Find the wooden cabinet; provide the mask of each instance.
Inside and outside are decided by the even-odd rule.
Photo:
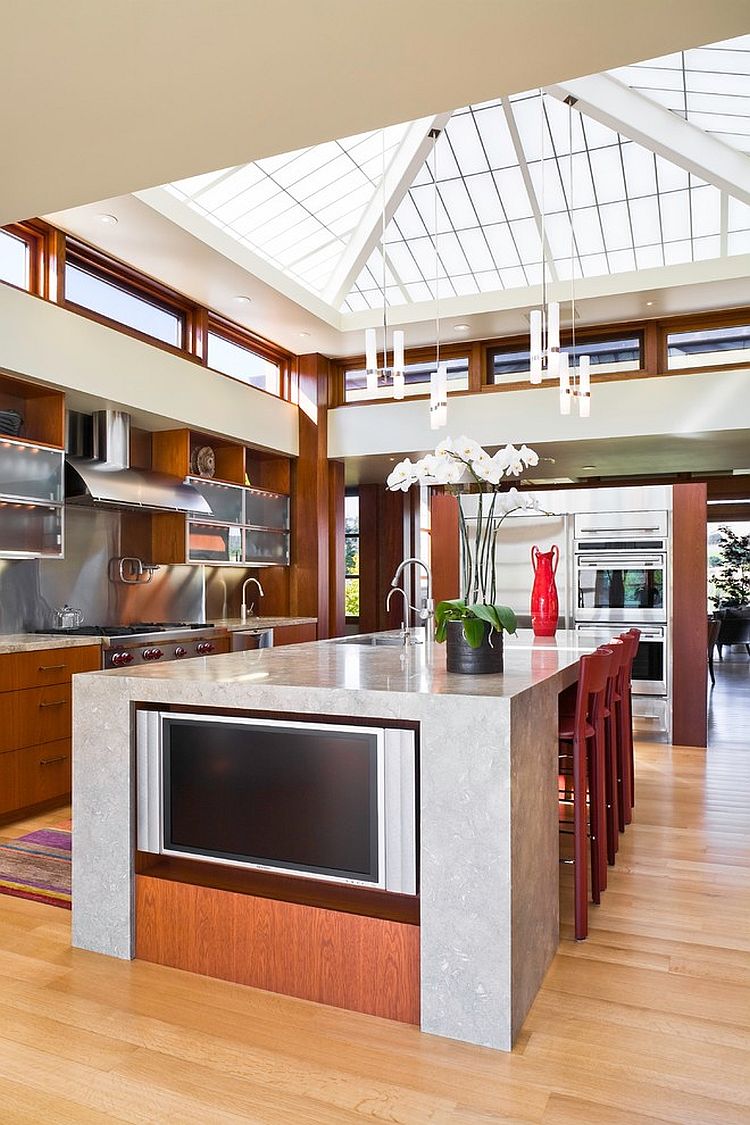
[[[317,623],[305,623],[303,624],[298,624],[274,627],[274,647],[317,640]]]
[[[0,655],[0,816],[5,818],[36,805],[66,797],[71,791],[71,676],[78,672],[97,670],[100,666],[100,650],[97,645],[65,649],[53,649]]]
[[[236,566],[288,566],[290,561],[289,487],[290,481],[290,458],[265,459],[235,442],[185,430],[157,431],[151,437],[150,466],[154,469],[188,480],[206,500],[210,511],[197,519],[174,513],[147,513],[131,515],[123,525],[127,551],[158,564],[166,565],[189,563]],[[208,445],[214,451],[215,475],[210,477],[195,476],[195,453]]]

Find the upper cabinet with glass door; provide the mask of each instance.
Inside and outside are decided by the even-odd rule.
[[[63,557],[64,446],[64,400],[62,394],[37,385],[0,375],[0,557]]]

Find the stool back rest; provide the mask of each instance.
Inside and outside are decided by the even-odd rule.
[[[612,650],[604,647],[591,654],[581,657],[579,665],[579,683],[576,701],[575,725],[580,739],[585,739],[585,730],[587,722],[596,728],[604,703],[606,690],[613,658]]]
[[[624,671],[623,690],[628,692],[631,690],[633,665],[639,646],[640,630],[632,629],[625,633],[621,634],[619,638],[627,647],[627,658]]]
[[[627,646],[618,639],[614,639],[602,646],[596,651],[609,650],[612,654],[612,658],[605,693],[605,707],[611,711],[617,694],[619,694],[624,669],[627,659]]]

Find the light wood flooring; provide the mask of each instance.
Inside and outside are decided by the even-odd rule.
[[[9,1123],[128,1121],[212,1125],[228,1122],[318,1125],[358,1122],[447,1125],[535,1122],[547,1125],[635,1125],[663,1121],[691,1125],[747,1125],[750,1121],[750,662],[737,659],[719,667],[712,697],[712,747],[707,752],[655,744],[639,744],[636,818],[625,838],[601,906],[592,909],[590,939],[575,944],[566,920],[560,950],[511,1056],[426,1036],[411,1027],[318,1006],[142,963],[124,963],[69,949],[69,914],[49,907],[0,896],[0,1122]],[[52,824],[64,814],[43,817]]]

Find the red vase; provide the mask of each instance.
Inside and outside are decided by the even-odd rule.
[[[559,548],[554,544],[549,552],[541,552],[537,546],[532,546],[531,557],[535,574],[531,597],[531,615],[533,632],[536,636],[550,637],[555,635],[559,616],[559,607],[555,576],[559,560]]]

